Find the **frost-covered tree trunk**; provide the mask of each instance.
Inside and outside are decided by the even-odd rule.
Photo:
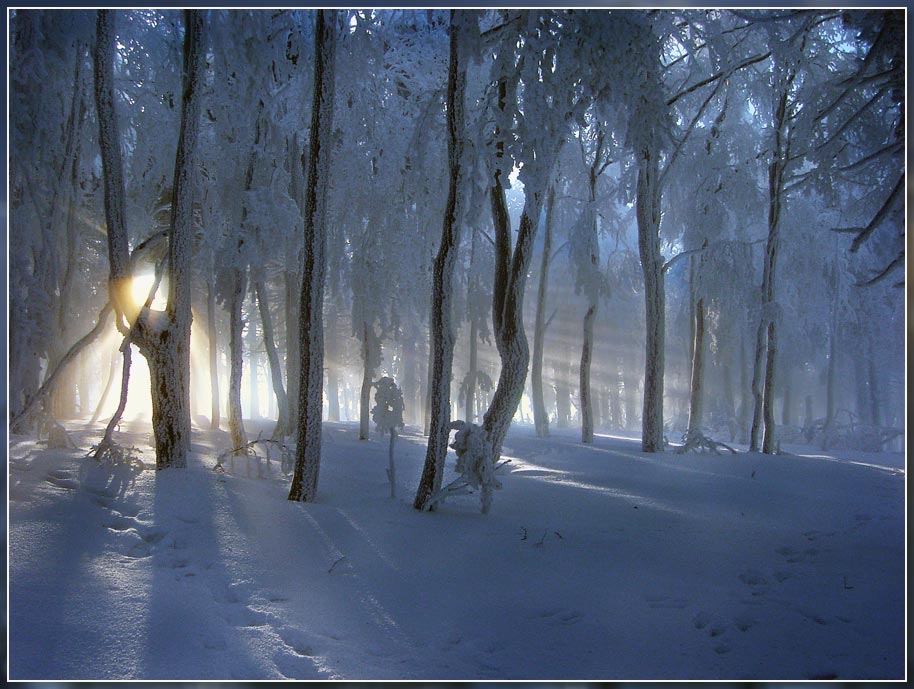
[[[532,397],[535,432],[538,437],[547,437],[549,433],[549,416],[545,406],[543,391],[543,365],[545,334],[547,326],[547,321],[545,313],[548,290],[548,275],[551,258],[553,215],[555,195],[554,186],[550,186],[547,198],[543,249],[537,294],[531,374]]]
[[[582,444],[592,444],[594,431],[593,412],[590,377],[591,373],[591,363],[593,343],[593,326],[596,313],[596,304],[591,304],[584,317],[583,326],[583,341],[579,375],[580,383],[581,412],[582,430]]]
[[[295,466],[288,499],[296,501],[313,501],[317,492],[321,453],[323,378],[323,320],[322,316],[326,255],[327,201],[331,156],[337,22],[336,11],[317,10],[312,110],[304,218],[303,276],[300,305],[300,375],[298,432]]]
[[[286,297],[285,301],[286,353],[286,365],[287,399],[289,406],[289,421],[290,425],[289,434],[294,436],[297,432],[298,408],[300,377],[300,362],[299,319],[300,313],[299,294],[302,278],[300,270],[285,271],[283,279]]]
[[[374,331],[374,326],[367,322],[363,322],[361,337],[361,355],[363,366],[363,377],[360,392],[359,419],[360,417],[359,434],[359,440],[367,440],[370,435],[370,398],[372,385],[377,369],[381,364],[380,339]]]
[[[422,473],[413,506],[420,511],[426,509],[430,497],[441,488],[450,430],[450,390],[452,374],[454,337],[452,318],[453,276],[461,236],[459,200],[464,129],[464,102],[466,83],[466,66],[460,58],[462,35],[470,30],[463,12],[452,9],[450,13],[450,41],[447,92],[447,136],[449,183],[440,245],[434,262],[430,320],[431,359],[429,439]]]
[[[272,318],[269,305],[269,299],[265,283],[261,278],[254,283],[254,290],[259,309],[263,331],[264,342],[269,364],[272,384],[278,408],[278,420],[273,432],[273,437],[284,437],[290,434],[289,413],[288,399],[283,384],[281,367],[276,347]]]
[[[756,335],[756,344],[752,382],[752,392],[754,403],[752,425],[750,431],[750,451],[759,451],[758,436],[763,421],[764,425],[762,453],[773,454],[776,450],[774,437],[775,427],[773,413],[774,381],[776,361],[777,331],[775,308],[775,282],[778,250],[780,241],[779,225],[782,203],[784,170],[790,155],[789,133],[787,129],[787,109],[790,86],[794,78],[791,73],[777,100],[774,124],[774,150],[768,168],[768,187],[769,193],[768,216],[768,233],[765,250],[759,326]],[[766,351],[764,366],[762,359]]]
[[[260,418],[260,407],[258,378],[259,358],[257,334],[257,330],[253,322],[253,314],[256,307],[253,291],[253,284],[250,288],[250,305],[248,311],[249,318],[247,322],[247,329],[246,333],[248,358],[249,412],[249,418],[254,419]]]
[[[213,283],[210,279],[207,283],[207,319],[206,323],[208,343],[210,387],[211,395],[211,409],[210,430],[220,430],[220,399],[218,355],[218,331],[216,325],[216,306],[215,291]]]
[[[638,172],[636,210],[639,251],[644,279],[646,315],[645,371],[643,397],[642,428],[642,452],[661,452],[664,446],[663,429],[663,393],[665,350],[665,289],[659,231],[660,217],[660,194],[658,174],[659,169],[657,151],[645,146],[637,154]]]
[[[242,312],[242,307],[247,286],[246,271],[234,267],[229,269],[231,284],[228,302],[230,325],[229,357],[230,363],[228,406],[228,425],[233,449],[240,451],[247,443],[242,415],[241,394],[241,387],[243,371],[243,334],[244,322]]]
[[[205,49],[203,13],[186,9],[185,18],[183,92],[181,106],[181,121],[175,163],[171,215],[168,233],[168,265],[169,275],[167,305],[164,312],[143,311],[137,319],[131,336],[149,362],[157,469],[185,466],[190,434],[190,393],[189,388],[191,307],[190,302],[190,273],[192,253],[193,173],[205,63]],[[104,176],[104,199],[109,255],[109,291],[121,328],[127,328],[120,320],[130,309],[129,250],[126,226],[126,207],[120,145],[114,102],[113,66],[115,36],[112,12],[98,11],[96,48],[94,57],[96,108],[99,124],[99,140]]]
[[[703,434],[703,392],[705,341],[705,317],[704,298],[699,298],[694,304],[694,340],[691,348],[692,352],[688,425],[686,436],[686,445],[691,441],[698,440]]]

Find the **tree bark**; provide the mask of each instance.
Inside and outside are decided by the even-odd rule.
[[[466,29],[458,19],[458,9],[450,11],[450,42],[447,93],[447,130],[449,185],[442,230],[441,240],[434,264],[430,319],[431,358],[429,439],[422,473],[413,506],[420,511],[427,508],[429,498],[441,488],[450,430],[450,390],[452,374],[454,337],[452,320],[453,276],[460,241],[461,229],[459,222],[460,208],[459,200],[464,129],[464,102],[466,82],[466,65],[460,62],[461,36]]]
[[[692,354],[688,426],[686,436],[686,443],[699,439],[703,434],[703,397],[705,322],[704,298],[699,298],[694,303],[694,340],[691,348]]]
[[[153,429],[155,437],[157,469],[185,466],[190,434],[190,330],[192,318],[190,300],[190,274],[192,251],[193,170],[200,111],[200,94],[204,77],[205,51],[203,13],[185,9],[184,68],[181,119],[174,173],[171,215],[168,233],[168,258],[169,280],[167,305],[164,312],[152,312],[145,307],[131,330],[133,339],[149,363],[152,385]],[[96,105],[104,180],[104,201],[108,240],[110,300],[118,316],[118,327],[127,329],[120,319],[130,312],[129,248],[127,237],[123,172],[114,100],[113,68],[115,39],[113,13],[100,9],[97,20],[97,37],[95,53]]]
[[[304,219],[303,277],[301,292],[300,333],[300,374],[298,432],[296,460],[288,499],[296,501],[313,501],[317,492],[321,452],[323,370],[324,353],[322,308],[326,267],[326,206],[331,156],[337,14],[331,10],[317,10],[313,95]]]
[[[247,443],[243,420],[241,398],[241,387],[243,371],[243,334],[244,322],[242,314],[242,306],[247,288],[246,271],[236,268],[230,268],[231,274],[231,292],[228,303],[230,315],[230,340],[229,344],[230,358],[229,392],[228,403],[228,416],[229,430],[233,449],[239,452]]]
[[[593,410],[590,379],[593,342],[593,324],[597,309],[596,304],[591,304],[585,315],[583,323],[583,341],[580,368],[580,387],[582,434],[582,444],[592,444],[594,431],[593,424]]]
[[[254,289],[259,309],[263,331],[265,347],[270,369],[272,385],[278,408],[278,420],[273,432],[274,439],[290,435],[289,412],[288,399],[283,384],[281,367],[276,347],[272,318],[270,311],[268,294],[263,280],[257,280],[254,285]]]
[[[543,251],[537,295],[531,375],[532,398],[535,432],[538,437],[547,437],[549,433],[549,417],[545,406],[543,392],[543,366],[545,331],[547,326],[545,313],[548,290],[548,275],[552,249],[552,231],[555,194],[554,187],[550,186],[547,196]]]
[[[377,369],[380,364],[380,341],[371,324],[363,322],[361,342],[361,354],[363,366],[363,376],[360,391],[360,411],[359,440],[367,440],[370,436],[370,399],[372,384]]]
[[[663,424],[663,392],[665,357],[665,289],[659,231],[660,211],[659,169],[656,151],[645,147],[638,153],[638,175],[636,209],[639,251],[644,278],[646,315],[645,370],[643,397],[642,430],[642,452],[658,452],[664,449]]]
[[[750,435],[750,451],[758,451],[758,435],[761,421],[765,423],[762,451],[767,454],[775,452],[773,404],[776,357],[776,317],[773,312],[775,307],[775,283],[777,259],[779,244],[779,220],[782,206],[783,178],[785,167],[789,158],[789,133],[786,128],[789,86],[793,79],[792,74],[780,94],[775,112],[774,129],[775,136],[774,150],[768,171],[769,200],[768,209],[768,228],[761,294],[761,309],[759,326],[757,332],[752,389],[754,401],[753,420]],[[762,354],[767,349],[764,374],[762,374]],[[760,388],[764,379],[764,391]]]

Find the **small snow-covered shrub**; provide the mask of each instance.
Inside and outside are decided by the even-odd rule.
[[[494,452],[485,429],[478,425],[460,420],[451,422],[450,428],[458,430],[450,446],[457,453],[457,463],[455,468],[459,477],[433,495],[429,504],[441,501],[448,495],[465,494],[480,491],[481,512],[485,515],[489,511],[493,497],[493,491],[502,487],[495,474],[498,469],[510,460],[494,461]]]
[[[375,399],[376,405],[371,411],[371,415],[379,432],[388,433],[390,437],[389,450],[389,463],[387,474],[390,484],[391,497],[395,499],[395,476],[394,447],[397,431],[404,426],[403,413],[405,407],[402,392],[395,382],[393,378],[386,376],[371,384],[376,388]]]

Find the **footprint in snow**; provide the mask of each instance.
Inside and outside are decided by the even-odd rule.
[[[663,595],[655,595],[649,594],[644,596],[645,601],[648,603],[649,607],[657,609],[682,609],[687,606],[687,602],[685,599]]]
[[[700,611],[694,615],[692,621],[695,628],[699,630],[703,630],[711,622],[712,618],[710,614],[704,611]]]
[[[757,621],[753,618],[747,615],[739,615],[734,618],[734,624],[739,631],[745,633],[755,625]]]
[[[767,578],[758,571],[750,568],[746,570],[739,575],[739,579],[748,586],[750,587],[753,596],[763,595],[768,592],[768,586],[769,582]]]
[[[539,617],[545,620],[551,626],[563,626],[575,624],[580,621],[582,615],[579,611],[568,609],[547,609],[540,612]]]
[[[70,478],[58,478],[49,474],[44,480],[48,483],[56,487],[67,490],[74,490],[79,488],[79,482]]]

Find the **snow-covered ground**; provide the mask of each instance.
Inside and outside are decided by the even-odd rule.
[[[313,505],[287,502],[288,483],[274,462],[266,479],[239,461],[233,474],[213,471],[217,453],[228,445],[227,435],[196,429],[189,469],[133,472],[82,458],[86,450],[49,450],[29,437],[11,435],[9,451],[9,675],[11,679],[684,679],[900,679],[905,669],[905,476],[903,454],[828,454],[791,446],[789,455],[643,455],[635,438],[599,435],[591,448],[576,443],[577,431],[558,431],[542,442],[526,427],[513,428],[504,452],[511,457],[489,515],[481,515],[475,495],[450,498],[437,513],[419,513],[410,507],[425,450],[422,436],[408,433],[397,443],[398,498],[389,498],[386,437],[359,443],[355,426],[326,423],[319,498]],[[152,464],[148,427],[127,426],[120,438],[143,449],[144,462]],[[71,423],[74,438],[84,449],[99,439],[102,429]]]

